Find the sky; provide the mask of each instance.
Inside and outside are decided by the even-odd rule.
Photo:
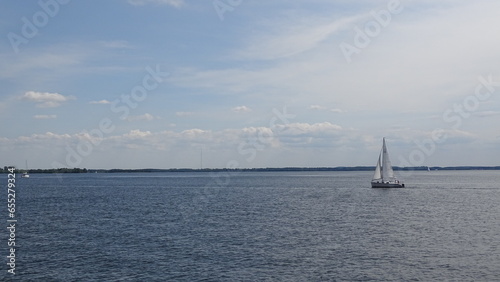
[[[393,166],[421,166],[500,165],[500,51],[500,1],[492,1],[332,0],[259,1],[241,0],[114,0],[92,1],[41,0],[37,1],[0,1],[0,164],[34,168],[78,167],[85,168],[212,168],[374,166],[385,136]]]

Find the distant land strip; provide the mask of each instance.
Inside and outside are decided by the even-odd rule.
[[[241,172],[250,171],[259,172],[298,171],[374,171],[375,167],[373,166],[354,166],[352,167],[295,167],[261,168],[205,168],[201,169],[185,168],[157,169],[150,168],[138,169],[98,169],[76,168],[39,169],[30,169],[29,174],[42,173],[131,173],[168,172],[225,172],[230,171]],[[429,167],[425,166],[411,167],[396,167],[398,166],[392,168],[396,171],[424,171],[429,170],[433,171],[440,170],[500,170],[500,166],[447,166],[443,167],[439,166],[433,166]],[[8,166],[0,169],[0,173],[7,173]],[[19,173],[26,171],[22,169],[15,169]]]

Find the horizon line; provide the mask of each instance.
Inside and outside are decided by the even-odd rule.
[[[187,172],[191,171],[195,172],[212,171],[370,171],[376,168],[373,166],[355,166],[315,167],[305,167],[293,166],[291,167],[267,167],[245,168],[61,168],[37,169],[33,168],[28,170],[20,168],[14,167],[17,171],[26,171],[35,173],[38,172],[65,171],[94,172],[98,171],[107,172]],[[466,170],[500,170],[500,166],[476,166],[417,166],[407,167],[393,166],[393,170],[397,171],[418,170]],[[10,166],[5,166],[0,169],[5,172],[4,168]]]

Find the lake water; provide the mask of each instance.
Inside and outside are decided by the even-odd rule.
[[[9,274],[5,262],[0,279],[26,281],[329,281],[361,280],[434,281],[446,280],[463,281],[491,281],[500,279],[500,171],[430,171],[403,175],[407,189],[369,189],[372,172],[291,172],[183,173],[78,174],[50,175],[32,174],[30,179],[17,179],[16,276]],[[0,245],[5,260],[7,253],[7,233],[4,228]],[[7,198],[5,188],[2,192],[5,216]]]

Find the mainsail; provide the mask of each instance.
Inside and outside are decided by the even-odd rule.
[[[383,147],[382,152],[383,150],[382,161],[382,179],[385,180],[390,180],[394,179],[394,173],[389,157],[388,152],[386,147],[385,138],[383,138]]]
[[[385,137],[383,140],[383,144],[382,149],[379,155],[379,156],[375,170],[375,172],[372,180],[375,181],[390,181],[395,179],[394,174],[388,153],[385,141]]]

